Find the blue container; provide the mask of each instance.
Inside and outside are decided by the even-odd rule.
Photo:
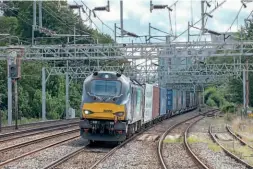
[[[160,88],[160,115],[163,115],[167,113],[167,89],[163,88]]]
[[[168,110],[172,111],[173,109],[173,93],[172,89],[168,89],[167,92],[167,111],[170,111]]]

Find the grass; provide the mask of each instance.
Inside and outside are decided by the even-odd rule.
[[[174,138],[170,138],[164,139],[164,141],[162,142],[167,143],[182,143],[183,141],[183,137],[176,137]]]
[[[205,139],[201,139],[195,136],[189,136],[187,140],[189,144],[200,143],[206,143],[209,149],[215,152],[219,152],[223,150],[221,149],[220,146],[208,139],[209,140]]]
[[[222,150],[220,146],[215,143],[210,143],[212,142],[208,143],[208,148],[214,152],[221,152]]]
[[[202,142],[202,144],[204,140],[202,140],[198,138],[195,136],[191,136],[187,138],[187,142],[190,144],[198,143]]]
[[[252,149],[251,149],[247,146],[242,146],[238,147],[234,147],[236,148],[234,149],[230,147],[229,150],[230,151],[236,155],[237,156],[243,159],[247,160],[248,163],[252,165],[253,165],[253,153]]]
[[[209,149],[215,152],[219,152],[223,150],[215,143],[214,143],[210,140],[205,139],[201,139],[196,136],[191,136],[187,138],[187,142],[190,144],[199,143],[206,143]],[[182,143],[183,141],[183,137],[175,137],[173,138],[168,138],[163,141],[165,143]]]

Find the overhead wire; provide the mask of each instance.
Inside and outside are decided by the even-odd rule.
[[[104,26],[111,30],[114,34],[115,32],[116,31],[102,21],[97,15],[96,17],[102,24],[102,26]],[[85,3],[81,0],[82,3],[85,7],[91,11],[92,11]],[[73,1],[76,3],[77,3],[75,0]],[[91,18],[90,17],[90,19],[91,19]],[[93,22],[94,24],[94,21]]]
[[[225,33],[227,33],[230,29],[231,31],[231,29],[233,25],[236,20],[237,18],[238,20],[238,17],[242,9],[243,5],[242,4],[238,12],[237,13],[237,14],[233,21],[228,29]]]
[[[48,14],[52,16],[63,24],[69,28],[69,30],[74,31],[73,28],[74,27],[69,26],[63,19],[58,16],[60,15],[58,15],[47,5],[42,5],[45,6],[47,9],[43,8],[45,7],[42,7]],[[91,35],[91,34],[85,31],[78,29],[76,29],[76,30],[86,34],[87,35]],[[48,9],[49,11],[46,10]]]
[[[209,12],[209,14],[213,13],[215,10],[226,2],[226,0],[224,0],[224,1],[219,4],[219,5]],[[174,41],[179,37],[181,36],[188,31],[188,28],[180,34],[171,41]],[[202,20],[202,16],[200,19],[193,24],[191,25],[193,26],[200,22]]]

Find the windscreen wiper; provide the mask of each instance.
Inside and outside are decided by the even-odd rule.
[[[107,101],[115,99],[113,98],[118,98],[122,96],[124,94],[120,94],[119,96],[110,97],[105,100]]]
[[[89,96],[94,97],[100,100],[101,101],[103,100],[98,96],[90,94],[92,93],[87,92]]]

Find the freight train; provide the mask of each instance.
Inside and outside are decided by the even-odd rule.
[[[90,141],[112,141],[121,142],[145,126],[146,127],[164,119],[195,109],[198,104],[198,100],[196,96],[193,92],[189,92],[171,89],[161,88],[155,85],[149,84],[140,84],[138,81],[131,79],[120,73],[114,72],[99,71],[92,74],[85,79],[83,84],[82,103],[82,112],[80,122],[79,124],[81,137]]]

